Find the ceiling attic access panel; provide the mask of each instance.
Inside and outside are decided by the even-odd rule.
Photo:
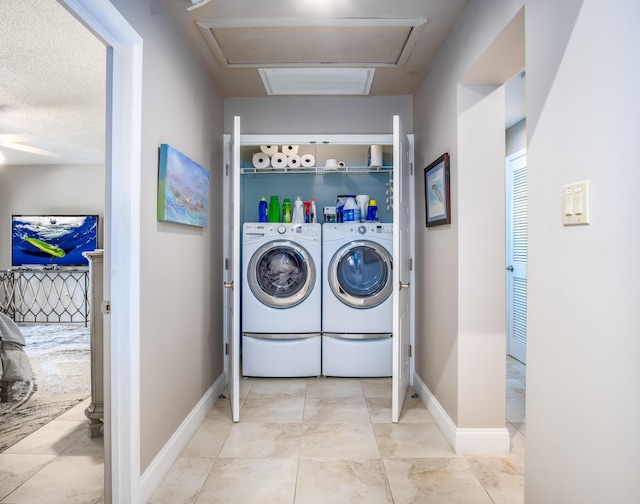
[[[211,50],[221,65],[229,68],[311,66],[351,66],[402,67],[407,62],[427,22],[427,18],[409,19],[374,18],[370,19],[257,19],[206,21],[197,23]]]

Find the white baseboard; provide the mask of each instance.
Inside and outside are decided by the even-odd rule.
[[[208,414],[220,395],[226,393],[226,376],[223,372],[196,405],[162,449],[154,459],[140,479],[140,495],[143,502],[148,502],[181,452]]]
[[[510,436],[507,428],[458,428],[417,373],[414,373],[413,386],[449,443],[457,454],[508,454],[510,450]]]

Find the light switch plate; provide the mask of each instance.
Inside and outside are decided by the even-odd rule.
[[[564,185],[562,191],[562,213],[563,225],[584,225],[590,223],[590,195],[589,180]]]

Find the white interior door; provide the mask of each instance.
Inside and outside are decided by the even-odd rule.
[[[240,157],[240,118],[235,116],[233,136],[226,136],[225,165],[224,210],[225,215],[224,248],[224,298],[225,370],[232,411],[232,418],[234,422],[239,422],[240,346],[240,228],[239,195],[240,185],[239,181],[240,171],[239,163]]]
[[[412,225],[410,179],[411,174],[410,155],[410,144],[398,115],[393,117],[393,152],[394,160],[393,183],[393,221],[394,225],[393,254],[393,363],[392,386],[392,422],[398,422],[410,380],[410,298],[411,294],[410,277],[411,248],[410,243],[411,235],[410,230]]]
[[[526,364],[527,308],[527,175],[526,153],[524,149],[508,157],[506,161],[507,195],[507,240],[506,263],[507,295],[507,346],[508,354]]]

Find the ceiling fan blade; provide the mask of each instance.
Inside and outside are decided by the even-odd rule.
[[[34,142],[34,135],[24,134],[0,134],[0,143],[17,143]]]
[[[35,147],[28,146],[17,143],[11,142],[7,142],[0,139],[0,146],[29,153],[45,156],[52,157],[60,157],[60,154],[49,151]]]

